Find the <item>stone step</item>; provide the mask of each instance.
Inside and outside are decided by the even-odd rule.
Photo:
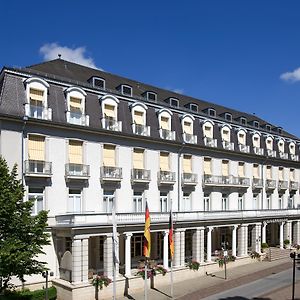
[[[286,258],[290,257],[290,249],[282,249],[274,247],[270,247],[266,254],[266,256],[265,260],[272,261]]]

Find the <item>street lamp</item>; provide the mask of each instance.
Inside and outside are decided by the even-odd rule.
[[[227,270],[226,263],[226,259],[228,255],[227,246],[228,246],[228,242],[225,242],[225,241],[221,243],[223,252],[224,262],[225,279],[226,281],[227,277]]]
[[[52,272],[49,273],[47,269],[46,271],[42,272],[42,276],[46,279],[45,296],[45,300],[48,300],[49,299],[48,294],[48,277],[49,275],[52,276],[55,274]]]
[[[291,255],[290,256],[293,260],[293,277],[292,292],[292,300],[295,300],[295,269],[296,269],[295,265],[296,261],[300,261],[300,253],[299,255],[298,253],[296,258],[296,254],[297,253],[293,252],[289,254]]]

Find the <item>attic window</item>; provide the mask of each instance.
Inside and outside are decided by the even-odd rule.
[[[265,128],[267,131],[271,131],[271,126],[267,124],[266,126],[265,124]]]
[[[152,92],[146,92],[146,99],[152,101],[156,101],[157,100],[157,96],[156,93]]]
[[[191,111],[196,112],[198,112],[198,105],[194,104],[191,103],[189,107]]]
[[[179,106],[179,102],[178,99],[172,98],[169,99],[169,104],[173,107],[178,107]]]
[[[229,113],[225,113],[224,116],[225,120],[229,121],[230,123],[232,120],[232,115]]]
[[[126,85],[121,85],[121,93],[124,95],[132,96],[132,88],[130,86]]]
[[[242,125],[246,125],[247,123],[247,119],[243,117],[240,117],[240,122]]]
[[[216,115],[216,111],[214,109],[210,108],[207,110],[207,114],[210,116],[211,116],[215,117]]]
[[[259,122],[257,121],[253,121],[253,126],[257,128],[259,128]]]
[[[282,128],[278,128],[278,133],[281,134],[282,134]]]
[[[95,77],[93,77],[92,80],[93,87],[102,88],[100,89],[105,89],[105,80],[101,78]]]

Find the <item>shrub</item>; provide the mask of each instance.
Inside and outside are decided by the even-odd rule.
[[[45,293],[46,293],[45,289],[40,289],[42,290],[31,291],[27,290],[23,291],[9,291],[4,295],[0,295],[0,300],[44,300],[45,298]],[[57,296],[57,292],[55,287],[52,287],[48,288],[48,294],[49,300],[55,300]]]
[[[99,276],[98,274],[92,281],[92,285],[96,287],[96,288],[102,290],[104,285],[106,287],[112,282],[111,279],[103,275]]]
[[[152,278],[158,274],[162,274],[164,276],[166,275],[167,271],[163,266],[157,265],[156,266],[152,268],[148,268],[147,271],[147,279]],[[140,268],[137,273],[137,275],[141,276],[144,280],[145,278],[145,270],[144,268]]]
[[[289,245],[290,243],[289,239],[285,239],[284,241],[284,245]]]
[[[258,252],[254,251],[252,251],[250,255],[251,258],[254,259],[259,259],[261,256]]]
[[[264,249],[268,248],[269,247],[267,243],[261,243],[261,248]]]
[[[188,266],[190,270],[195,270],[193,271],[199,270],[200,264],[200,263],[194,260],[193,260],[189,262],[188,262],[187,266]]]

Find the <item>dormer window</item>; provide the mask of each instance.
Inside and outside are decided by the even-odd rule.
[[[246,131],[242,129],[240,129],[237,134],[239,150],[242,152],[249,153],[250,149],[249,145],[246,145]]]
[[[143,103],[135,102],[137,103],[135,103],[131,105],[132,120],[133,121],[132,125],[132,129],[134,134],[146,136],[150,136],[150,126],[146,126],[146,116],[147,106]]]
[[[198,112],[198,105],[191,103],[189,105],[189,109],[194,112]]]
[[[280,127],[279,126],[277,130],[279,134],[282,134],[282,128]]]
[[[289,145],[289,150],[291,155],[295,155],[295,149],[296,149],[294,141],[293,143],[292,141]]]
[[[209,107],[206,111],[209,116],[215,117],[216,116],[216,112],[215,109],[210,108]]]
[[[92,77],[92,83],[93,87],[104,89],[105,89],[105,80],[102,78],[96,77]]]
[[[260,144],[261,138],[261,137],[259,133],[257,132],[255,133],[254,133],[252,137],[253,149],[254,153],[258,155],[263,155],[264,153],[264,149],[261,148],[261,142]]]
[[[171,127],[172,121],[172,112],[166,109],[161,109],[158,113],[160,138],[170,140],[175,140],[175,131],[173,131],[171,130],[172,126]]]
[[[209,147],[217,147],[217,140],[213,138],[213,129],[214,123],[211,121],[208,120],[203,123],[203,127],[204,144]]]
[[[149,101],[154,101],[154,103],[157,99],[157,94],[153,92],[149,92],[149,91],[145,93],[146,99]]]
[[[232,115],[229,113],[225,113],[224,115],[224,119],[230,122],[232,121]]]
[[[266,123],[265,128],[267,131],[271,131],[271,127],[268,123],[267,125]]]
[[[195,120],[193,116],[187,114],[182,117],[182,122],[183,140],[187,143],[196,144],[197,142],[197,136],[195,136],[193,130],[193,126],[194,120]]]
[[[170,106],[175,107],[179,107],[179,100],[175,98],[169,98],[169,102]]]
[[[240,117],[240,124],[245,125],[247,125],[247,119],[243,117]]]
[[[257,121],[253,121],[252,123],[255,128],[259,128],[259,122]]]
[[[273,139],[270,137],[269,136],[266,140],[266,148],[269,150],[273,150]]]
[[[285,141],[281,140],[278,142],[278,146],[279,152],[284,153],[284,142]]]
[[[120,89],[122,94],[128,96],[132,96],[132,87],[131,87],[128,85],[121,85]]]
[[[222,144],[224,149],[229,150],[234,150],[234,145],[231,141],[230,132],[230,127],[225,125],[225,126],[222,127],[221,130]]]

